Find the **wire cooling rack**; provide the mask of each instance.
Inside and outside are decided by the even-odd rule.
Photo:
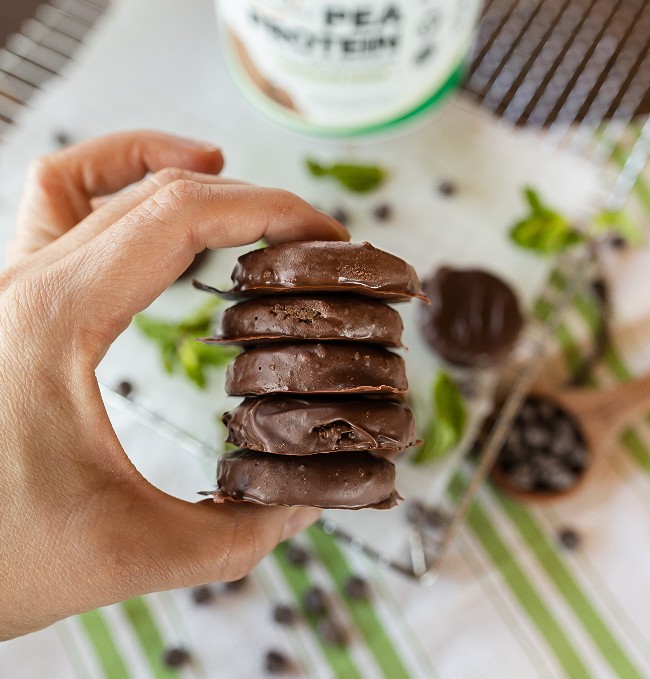
[[[650,4],[645,0],[486,0],[464,89],[480,104],[511,125],[538,126],[546,144],[578,155],[601,169],[607,168],[624,135],[633,135],[619,172],[611,175],[601,207],[616,210],[624,205],[650,153]],[[471,470],[466,487],[452,507],[434,508],[442,519],[433,532],[422,517],[408,528],[409,558],[399,561],[366,545],[361,538],[347,533],[331,520],[322,522],[323,529],[345,541],[380,564],[426,584],[434,581],[457,531],[494,462],[523,397],[535,382],[544,350],[576,293],[583,290],[598,265],[592,248],[558,259],[556,268],[564,272],[569,283],[561,292],[548,282],[540,294],[553,308],[543,323],[532,321],[521,344],[526,359],[490,432],[482,444],[477,463]],[[19,118],[20,112],[49,78],[58,77],[109,4],[109,0],[53,0],[39,7],[34,18],[28,19],[0,52],[0,135]],[[214,448],[102,384],[102,393],[108,406],[126,414],[196,456],[214,461]]]

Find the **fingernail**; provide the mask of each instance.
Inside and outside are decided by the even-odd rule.
[[[188,148],[202,151],[208,153],[212,153],[221,152],[220,148],[210,143],[203,141],[186,138],[179,138],[181,142]]]
[[[294,536],[314,523],[319,518],[321,511],[316,508],[307,507],[294,510],[285,523],[280,541],[284,541]]]

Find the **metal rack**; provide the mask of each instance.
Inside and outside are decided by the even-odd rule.
[[[648,110],[650,86],[650,4],[643,0],[487,0],[464,88],[478,103],[512,125],[539,125],[550,148],[563,148],[605,169],[634,117]],[[584,288],[594,265],[593,250],[585,249],[557,261],[557,268],[565,273],[570,285],[558,292],[549,282],[541,293],[554,309],[546,321],[531,323],[523,343],[528,360],[518,376],[472,470],[467,487],[450,510],[449,519],[434,535],[421,522],[409,527],[410,560],[402,562],[381,554],[327,520],[322,527],[378,562],[426,585],[434,581],[449,547],[474,498],[490,470],[523,397],[535,381],[541,358],[557,325],[576,293]],[[14,123],[35,92],[49,79],[59,75],[109,4],[109,0],[53,0],[43,5],[0,52],[0,137]],[[212,461],[214,448],[103,385],[102,392],[107,404],[157,432],[192,454]],[[603,208],[618,209],[625,203],[650,154],[650,118],[640,118],[630,152],[603,196]]]

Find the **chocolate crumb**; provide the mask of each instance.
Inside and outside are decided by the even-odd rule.
[[[440,194],[446,197],[450,197],[456,194],[457,190],[457,185],[453,181],[449,180],[442,180],[438,185],[437,189]]]
[[[317,625],[317,632],[324,642],[329,645],[345,645],[347,640],[347,635],[344,629],[343,629],[336,623],[330,619],[324,619]]]
[[[386,203],[383,203],[375,207],[372,213],[376,221],[383,222],[392,219],[393,211],[390,205]]]
[[[287,671],[290,666],[290,662],[286,655],[280,651],[273,649],[266,652],[264,667],[269,674],[279,674]]]
[[[581,536],[575,529],[569,528],[562,528],[558,534],[558,538],[561,545],[568,550],[575,550],[581,545]]]
[[[303,605],[307,613],[314,615],[322,615],[326,610],[327,606],[324,592],[321,588],[314,586],[306,591],[303,597]]]
[[[331,216],[344,226],[348,224],[349,220],[349,215],[347,211],[340,207],[336,207],[331,213]]]
[[[127,398],[131,395],[133,391],[133,387],[132,383],[126,380],[124,380],[119,382],[116,388],[116,392],[121,396]]]
[[[290,544],[287,548],[285,552],[285,557],[288,562],[292,565],[297,566],[304,566],[309,561],[309,557],[308,552],[301,547],[296,545]]]
[[[58,130],[54,132],[53,137],[54,141],[58,146],[63,148],[72,144],[72,139],[71,135],[63,130]]]
[[[626,239],[619,235],[614,235],[607,239],[611,248],[619,250],[627,248],[629,244]]]
[[[295,609],[291,606],[282,604],[277,604],[273,610],[273,618],[276,623],[283,625],[291,625],[296,621],[297,613]]]
[[[190,654],[186,649],[179,647],[173,647],[166,650],[165,651],[162,659],[165,666],[172,668],[178,668],[188,663],[190,659]]]
[[[369,583],[363,578],[356,575],[350,576],[345,584],[345,594],[351,599],[358,601],[363,601],[369,599],[370,595],[370,590]]]
[[[208,603],[212,601],[214,597],[214,594],[210,587],[206,585],[193,588],[191,593],[192,599],[196,604],[200,605]]]
[[[247,581],[247,576],[240,578],[240,579],[224,583],[224,586],[226,590],[234,592],[239,591],[246,585]]]

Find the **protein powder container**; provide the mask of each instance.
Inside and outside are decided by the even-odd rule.
[[[217,0],[222,41],[230,71],[241,90],[264,113],[294,129],[326,136],[353,136],[373,133],[392,128],[429,110],[459,82],[479,15],[482,0],[337,0]]]

